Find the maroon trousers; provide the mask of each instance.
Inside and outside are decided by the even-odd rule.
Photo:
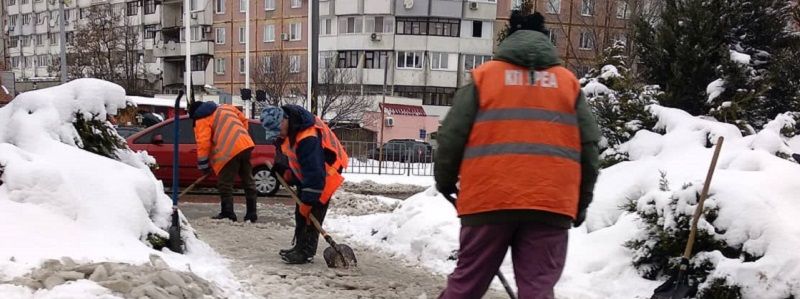
[[[462,226],[460,234],[460,247],[456,270],[449,276],[446,288],[439,297],[445,299],[481,298],[487,290],[504,258],[509,246],[512,250],[512,258],[519,299],[554,299],[553,289],[561,275],[566,257],[569,230],[536,223],[524,222],[519,223],[496,224],[473,226]]]

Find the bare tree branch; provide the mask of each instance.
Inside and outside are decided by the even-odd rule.
[[[371,107],[371,100],[362,94],[355,83],[354,73],[357,69],[338,68],[332,63],[326,63],[324,68],[319,71],[320,77],[320,92],[318,96],[320,111],[320,115],[327,120],[331,128],[337,128],[349,121],[360,122],[363,118],[364,112]]]

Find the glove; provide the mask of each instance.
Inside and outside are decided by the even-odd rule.
[[[211,171],[211,167],[210,169],[208,159],[201,159],[203,160],[198,160],[198,169],[205,174],[209,174]]]
[[[451,204],[455,205],[455,199],[453,195],[458,193],[458,188],[454,185],[444,184],[440,184],[436,183],[436,189],[441,193],[444,195],[445,199],[447,199]]]
[[[573,227],[578,227],[582,225],[586,218],[586,210],[584,209],[582,210],[580,210],[576,216],[576,218],[573,222]]]

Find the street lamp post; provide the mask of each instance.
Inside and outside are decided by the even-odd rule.
[[[65,19],[64,0],[59,0],[59,29],[60,51],[59,55],[60,63],[60,68],[61,82],[62,84],[67,82],[66,49],[66,42]]]
[[[250,24],[250,0],[245,0],[246,4],[245,5],[245,63],[245,88],[250,90]],[[245,115],[249,118],[253,118],[253,112],[251,108],[250,101],[252,99],[245,99],[244,104]]]
[[[191,94],[192,90],[191,81],[191,77],[192,73],[191,68],[191,30],[190,26],[191,10],[191,0],[184,0],[184,14],[183,18],[184,32],[184,37],[186,45],[185,50],[185,72],[184,76],[185,92],[187,99],[192,99]]]

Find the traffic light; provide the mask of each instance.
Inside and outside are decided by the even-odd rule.
[[[251,89],[250,89],[245,88],[240,90],[242,100],[248,101],[252,99],[252,93]]]
[[[262,90],[256,90],[256,101],[261,102],[265,102],[267,99],[266,92]]]

